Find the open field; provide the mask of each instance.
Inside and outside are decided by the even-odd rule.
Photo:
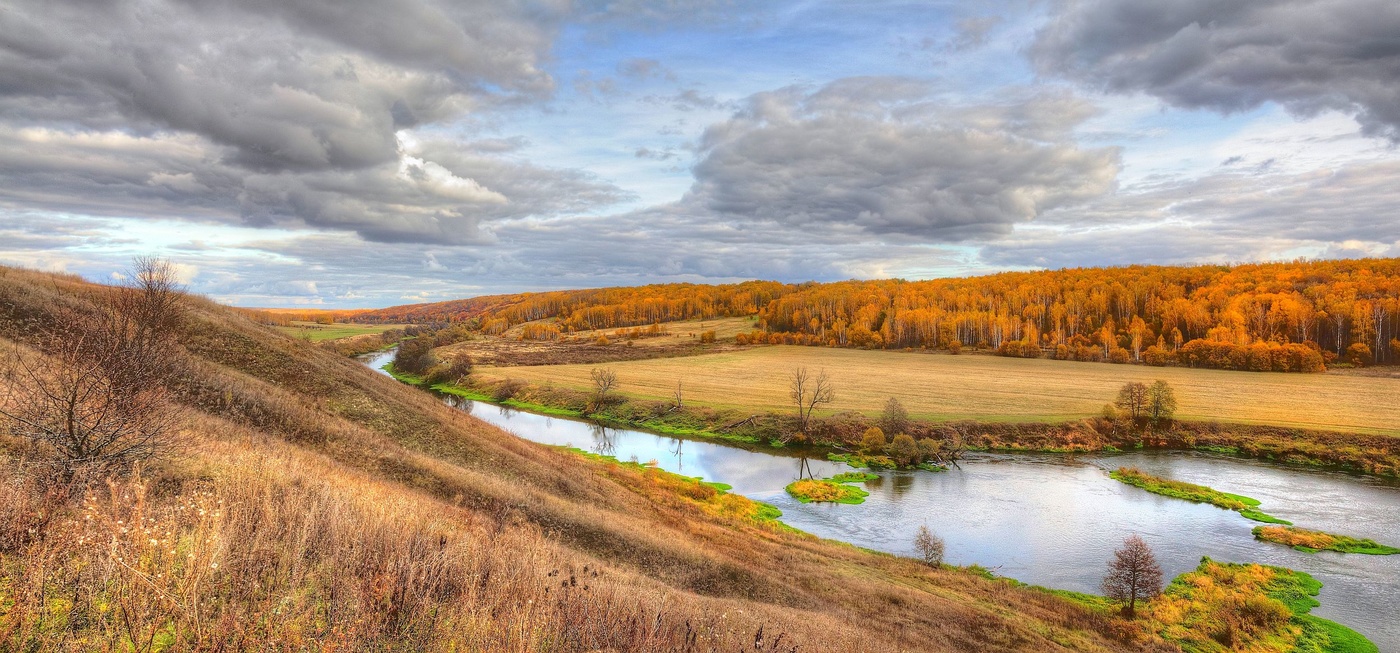
[[[320,324],[309,322],[295,321],[289,326],[279,326],[275,329],[294,337],[304,338],[314,342],[333,340],[367,334],[378,334],[391,329],[403,327],[405,325],[383,324],[358,324],[348,323]]]
[[[700,333],[711,330],[715,331],[717,340],[732,342],[737,334],[752,331],[757,328],[756,317],[726,317],[701,320],[675,321],[660,323],[667,331],[666,335],[635,339],[635,346],[662,347],[698,344]],[[627,331],[635,327],[623,327],[574,332],[565,336],[580,340],[591,341],[602,335],[614,341],[620,340],[614,336],[619,331]],[[518,338],[525,325],[521,324],[511,328],[502,335],[507,339]],[[535,323],[552,323],[556,320],[541,320]]]
[[[1400,435],[1400,379],[1369,378],[1350,375],[1261,373],[1072,362],[973,355],[961,356],[787,346],[775,346],[699,356],[623,362],[605,365],[617,372],[622,393],[636,398],[669,399],[678,380],[684,381],[686,402],[758,410],[788,410],[787,373],[797,366],[826,370],[836,385],[836,401],[832,409],[876,413],[890,396],[897,396],[916,419],[971,419],[1019,422],[1052,422],[1097,415],[1124,382],[1166,380],[1177,391],[1180,418],[1354,432]],[[480,368],[479,373],[488,378],[509,377],[579,388],[588,387],[591,365],[563,365],[542,367]]]

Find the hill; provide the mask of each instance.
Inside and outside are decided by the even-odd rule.
[[[758,504],[681,477],[528,443],[448,408],[429,394],[401,385],[332,352],[273,331],[211,302],[187,296],[185,313],[174,328],[173,373],[150,393],[166,397],[179,439],[172,454],[87,483],[58,484],[43,451],[10,434],[0,439],[0,598],[0,648],[9,650],[443,650],[1088,651],[1143,650],[1133,628],[1056,596],[955,569],[939,569],[790,532],[765,517]],[[102,314],[113,294],[75,278],[0,267],[0,347],[9,362],[62,369],[51,343],[39,337],[63,317]],[[0,385],[0,395],[17,390],[13,374]]]

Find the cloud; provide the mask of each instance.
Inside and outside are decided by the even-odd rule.
[[[617,65],[617,71],[623,77],[635,80],[646,80],[656,78],[660,78],[670,81],[676,81],[676,74],[654,59],[644,58],[630,58],[624,60]]]
[[[1246,111],[1274,101],[1298,116],[1312,116],[1330,108],[1354,115],[1366,133],[1400,141],[1400,4],[1390,0],[1276,0],[1269,2],[1240,2],[1232,0],[1187,0],[1169,3],[1155,0],[1059,0],[1028,52],[1042,74],[1062,76],[1116,93],[1144,92],[1176,107],[1233,112]]]
[[[0,13],[0,79],[0,115],[35,123],[62,122],[99,130],[121,127],[191,133],[228,148],[227,156],[242,166],[269,171],[363,167],[392,161],[396,155],[396,131],[458,116],[475,105],[549,93],[553,80],[536,66],[553,38],[550,14],[485,0],[453,4],[422,0],[357,1],[352,3],[209,0],[99,3],[21,0]]]
[[[1082,149],[1069,140],[1069,131],[1087,115],[1082,106],[1063,97],[1037,97],[1016,106],[952,107],[927,101],[928,87],[924,82],[894,78],[852,78],[809,92],[795,87],[754,95],[733,118],[705,130],[693,187],[682,203],[737,220],[766,221],[806,230],[834,229],[854,233],[910,236],[925,242],[954,242],[1003,235],[1045,211],[1094,198],[1112,189],[1119,166],[1116,148]]]
[[[977,16],[961,19],[956,25],[956,33],[950,44],[950,48],[955,51],[962,51],[974,49],[986,44],[988,35],[992,29],[1003,23],[1003,18],[999,16]]]
[[[456,123],[485,110],[548,97],[555,82],[540,66],[569,10],[565,2],[506,3],[490,1],[386,0],[382,2],[175,0],[100,3],[19,1],[0,12],[0,128],[0,207],[111,216],[179,218],[215,222],[353,231],[370,240],[459,244],[491,242],[489,221],[595,208],[626,196],[619,189],[579,171],[545,168],[507,157],[524,145],[518,137],[441,144],[446,137],[422,128]]]
[[[1052,267],[1149,263],[1170,264],[1288,259],[1300,256],[1356,256],[1399,251],[1392,208],[1400,204],[1400,191],[1392,181],[1400,174],[1400,162],[1388,161],[1293,173],[1257,172],[1258,168],[1236,170],[1233,166],[1196,179],[1173,179],[1132,189],[1076,207],[1046,213],[1036,226],[1019,228],[1012,236],[983,246],[980,257],[991,266],[1026,265]]]

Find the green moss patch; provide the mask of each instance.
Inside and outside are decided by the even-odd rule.
[[[823,502],[847,504],[862,504],[870,492],[850,484],[865,479],[857,479],[841,482],[831,479],[800,479],[786,486],[786,491],[792,496],[802,503]]]

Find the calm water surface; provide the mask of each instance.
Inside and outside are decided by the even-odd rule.
[[[1385,652],[1400,653],[1400,556],[1345,555],[1328,552],[1309,554],[1254,540],[1250,531],[1257,524],[1233,512],[1156,495],[1109,479],[1108,471],[1127,464],[1151,473],[1256,498],[1264,511],[1303,526],[1400,545],[1400,483],[1385,479],[1186,452],[1155,452],[1089,456],[973,454],[950,472],[885,471],[864,486],[872,494],[860,505],[802,504],[786,494],[783,487],[797,478],[804,463],[817,478],[850,470],[843,464],[800,458],[779,450],[752,451],[714,442],[687,440],[534,414],[445,396],[446,401],[479,418],[537,443],[573,446],[625,460],[655,461],[662,469],[732,485],[736,493],[780,507],[785,523],[813,534],[887,552],[912,556],[914,531],[924,523],[945,540],[950,564],[980,564],[998,574],[1036,585],[1095,593],[1113,549],[1134,532],[1149,541],[1169,578],[1194,568],[1204,555],[1220,561],[1265,563],[1306,571],[1325,584],[1314,614],[1343,623],[1365,634]],[[366,359],[375,370],[390,359],[391,353]]]

